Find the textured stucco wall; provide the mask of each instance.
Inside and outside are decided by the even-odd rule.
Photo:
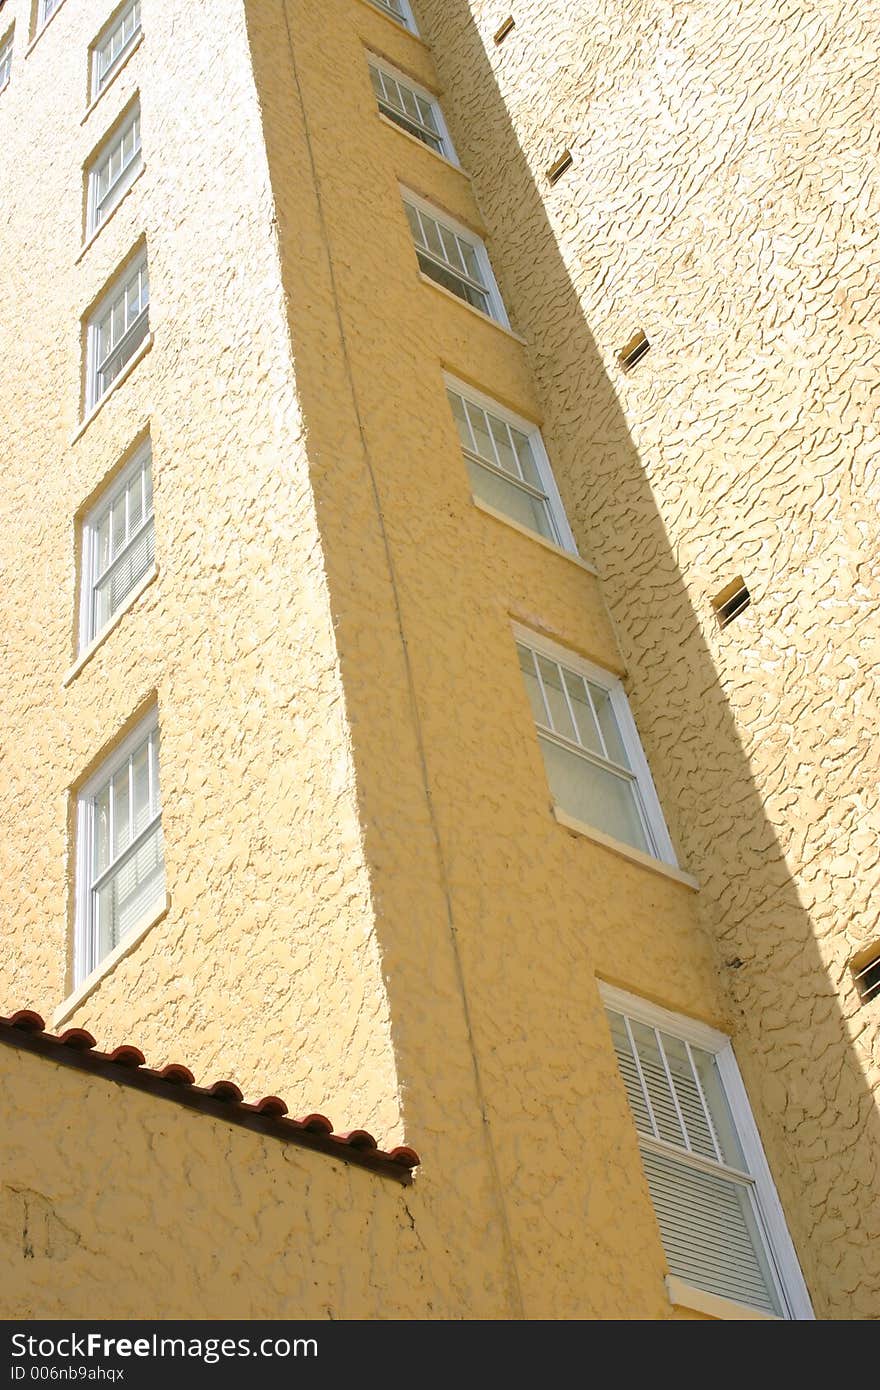
[[[1,1318],[118,1319],[275,1319],[455,1315],[459,1310],[440,1293],[441,1281],[431,1279],[419,1234],[419,1209],[411,1189],[325,1156],[280,1143],[82,1072],[0,1046],[0,1089],[3,1124],[3,1168],[0,1187]]]
[[[271,200],[242,7],[233,0],[209,0],[194,7],[143,2],[144,41],[86,119],[86,51],[113,7],[99,0],[66,0],[25,58],[26,0],[11,0],[1,18],[17,23],[13,72],[0,104],[0,156],[9,188],[26,168],[26,196],[4,199],[0,246],[5,288],[2,321],[4,485],[0,505],[3,670],[1,994],[9,1009],[31,1005],[50,1019],[70,990],[72,831],[69,790],[151,695],[159,706],[163,816],[170,912],[76,1010],[73,1020],[114,1044],[135,1036],[156,1062],[183,1054],[203,1079],[233,1073],[244,1086],[285,1093],[296,1107],[328,1110],[339,1125],[369,1124],[386,1139],[400,1133],[397,1089],[354,791],[350,744],[286,331]],[[61,680],[74,659],[76,515],[147,423],[152,433],[158,577],[66,689]],[[76,440],[81,377],[80,318],[122,258],[145,232],[150,261],[152,349]],[[136,91],[140,91],[145,172],[82,256],[82,163]]]
[[[499,47],[492,37],[508,9],[478,0],[420,0],[419,13],[445,88],[444,109],[479,199],[506,304],[527,339],[548,443],[578,542],[598,567],[628,673],[626,683],[663,803],[686,866],[701,880],[698,915],[713,939],[730,1006],[737,1052],[817,1311],[833,1317],[880,1314],[877,1004],[859,1011],[847,961],[878,936],[877,573],[877,113],[874,74],[880,31],[876,10],[852,3],[616,3],[577,8],[560,0],[539,0],[511,9],[517,27]],[[722,634],[715,625],[710,599],[739,573],[752,591],[752,607]],[[646,330],[652,351],[627,378],[614,357],[638,326]],[[551,188],[545,171],[567,146],[575,165]],[[663,965],[649,991],[667,990]]]
[[[482,226],[469,179],[378,118],[367,75],[365,45],[432,87],[437,79],[426,47],[361,0],[250,5],[249,25],[278,222],[293,353],[343,676],[408,1139],[437,1166],[419,1175],[421,1198],[439,1228],[457,1231],[451,1262],[467,1258],[489,1288],[503,1269],[509,1310],[529,1316],[668,1316],[662,1252],[596,988],[596,972],[715,1022],[726,1022],[708,945],[699,932],[691,890],[565,831],[551,816],[549,792],[513,645],[512,618],[541,629],[615,671],[621,659],[594,575],[475,509],[441,380],[444,367],[533,419],[541,414],[524,344],[420,280],[400,197],[401,182],[478,229]]]
[[[416,1145],[425,1161],[416,1181],[419,1303],[400,1292],[399,1316],[670,1317],[662,1250],[595,982],[598,976],[735,1033],[799,1251],[831,1312],[867,1312],[850,1294],[854,1239],[817,1228],[796,1184],[827,1200],[841,1163],[806,1173],[797,1127],[772,1105],[772,1065],[807,1068],[796,1026],[761,1065],[758,1023],[740,1023],[740,995],[725,995],[712,943],[767,901],[761,949],[796,910],[784,861],[752,826],[755,798],[705,633],[680,621],[686,598],[639,464],[634,393],[657,386],[654,355],[618,402],[565,268],[587,254],[575,214],[550,229],[466,4],[422,5],[459,151],[473,181],[379,119],[366,74],[365,45],[435,86],[431,52],[363,0],[211,0],[197,7],[143,0],[145,43],[83,126],[85,46],[106,15],[97,0],[68,0],[0,98],[11,164],[38,161],[38,200],[9,206],[1,248],[20,291],[4,326],[14,478],[0,517],[8,655],[4,715],[14,739],[4,796],[5,997],[50,1015],[65,996],[70,924],[69,787],[152,690],[158,695],[170,912],[73,1015],[106,1045],[132,1039],[154,1064],[179,1055],[209,1081],[230,1074],[243,1086]],[[624,674],[683,866],[704,878],[702,894],[565,830],[556,822],[511,635],[514,618]],[[159,578],[65,691],[74,617],[73,516],[148,417],[154,440]],[[474,508],[441,380],[444,368],[540,423],[581,549],[606,575],[611,614],[596,576]],[[144,229],[150,250],[154,348],[75,444],[79,314]],[[401,182],[483,231],[520,341],[420,280],[400,199]],[[81,161],[138,84],[147,171],[79,262]],[[551,84],[530,77],[533,54],[516,69],[532,133],[547,142]],[[396,1207],[381,1216],[381,1254],[393,1258],[400,1238]],[[346,1315],[375,1313],[366,1264]],[[260,1206],[262,1157],[239,1201]],[[734,874],[719,838],[740,828]],[[35,227],[50,250],[31,281]],[[29,1186],[52,1199],[52,1166]],[[22,109],[49,105],[36,133]],[[767,683],[755,656],[753,699]],[[152,1301],[166,1307],[157,1264]]]

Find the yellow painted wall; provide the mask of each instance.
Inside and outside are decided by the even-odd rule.
[[[241,6],[222,0],[184,7],[144,2],[143,42],[85,120],[87,49],[112,10],[104,0],[65,0],[25,58],[26,0],[11,0],[1,17],[17,26],[13,72],[0,104],[4,165],[27,182],[2,218],[4,456],[8,464],[0,509],[4,651],[2,996],[8,1007],[33,1006],[50,1020],[70,992],[73,842],[71,786],[91,769],[135,711],[157,700],[161,740],[160,775],[170,912],[73,1013],[109,1045],[136,1037],[155,1063],[185,1055],[203,1079],[234,1073],[245,1087],[288,1094],[294,1107],[327,1110],[339,1125],[367,1124],[390,1136],[401,1128],[387,1006],[371,924],[373,909],[354,790],[350,742],[306,457],[306,431],[294,387],[273,229],[273,211]],[[152,434],[158,577],[66,688],[61,683],[76,653],[75,518],[147,423]],[[79,435],[80,316],[144,232],[148,247],[153,348]],[[144,172],[83,254],[83,163],[137,90],[141,95]]]
[[[525,335],[548,444],[577,539],[597,567],[628,673],[626,683],[661,798],[685,864],[701,881],[697,917],[712,938],[740,1064],[818,1314],[875,1317],[880,1311],[877,1005],[860,1010],[847,963],[877,937],[878,834],[876,710],[878,573],[876,378],[877,117],[872,68],[878,16],[851,2],[826,10],[808,4],[602,3],[585,8],[551,0],[511,8],[517,26],[499,46],[492,39],[507,10],[480,0],[421,0],[422,30],[433,46],[453,138],[473,178],[506,304]],[[723,633],[714,622],[711,598],[740,573],[752,592],[752,606]],[[615,354],[641,326],[653,346],[630,376],[620,371]],[[552,187],[546,171],[566,147],[574,166]]]
[[[0,96],[0,148],[37,169],[35,200],[13,203],[0,248],[16,289],[2,356],[14,470],[0,516],[6,656],[4,824],[2,998],[51,1016],[69,993],[71,788],[152,692],[158,700],[169,913],[72,1013],[106,1045],[132,1039],[154,1065],[179,1056],[208,1081],[231,1074],[244,1087],[417,1146],[425,1162],[415,1184],[417,1250],[400,1221],[400,1197],[361,1173],[314,1179],[316,1211],[373,1215],[380,1263],[404,1252],[419,1298],[385,1284],[396,1316],[669,1317],[665,1263],[597,990],[597,976],[733,1032],[791,1229],[820,1313],[864,1317],[877,1266],[854,1216],[832,1231],[814,1213],[866,1159],[865,1139],[838,1142],[833,1116],[866,1100],[812,932],[738,739],[730,654],[697,619],[668,547],[673,517],[692,516],[695,537],[716,535],[699,491],[681,479],[661,507],[646,481],[661,425],[636,426],[643,391],[663,423],[661,349],[624,385],[590,338],[587,297],[605,264],[583,271],[585,221],[535,188],[555,90],[534,56],[515,50],[508,88],[487,61],[488,7],[476,28],[464,0],[420,6],[433,52],[363,0],[219,0],[183,7],[143,0],[145,40],[85,123],[85,47],[108,13],[101,0],[67,0]],[[516,618],[625,677],[682,866],[703,880],[701,893],[565,830],[556,822],[510,631]],[[158,578],[67,688],[75,609],[74,516],[148,419],[153,433]],[[540,423],[579,545],[604,581],[474,507],[441,379],[444,368]],[[76,441],[80,314],[144,230],[150,255],[152,350]],[[483,231],[517,334],[500,329],[420,279],[400,198],[401,182]],[[805,1007],[824,1009],[823,1087],[836,1059],[841,1091],[822,1090],[823,1170],[808,1129],[784,1112],[812,1061],[800,1019],[783,1012],[780,1044],[760,1060],[770,1014],[745,1003],[773,991],[754,963],[780,937],[803,973]],[[139,86],[146,171],[94,243],[80,258],[82,161]],[[366,47],[443,92],[444,107],[468,178],[378,118],[366,70]],[[320,1296],[344,1316],[377,1315],[368,1262],[343,1297],[329,1268]],[[283,1160],[311,1174],[317,1156],[271,1157],[253,1138],[241,1212],[259,1209],[267,1171]],[[285,1294],[271,1286],[237,1303],[229,1272],[215,1305],[243,1316],[286,1316]],[[79,1230],[51,1157],[27,1182]],[[769,662],[756,636],[749,697],[762,708]],[[567,27],[562,9],[536,4],[527,23]],[[108,1240],[94,1266],[107,1276],[125,1256]],[[160,1260],[151,1283],[157,1317],[166,1306]],[[131,1096],[134,1139],[152,1101]],[[773,955],[776,1006],[788,1005],[780,961]],[[591,189],[581,162],[566,188]],[[3,10],[23,25],[24,0]],[[631,327],[624,299],[613,328]],[[46,105],[37,129],[23,112]],[[746,966],[723,970],[735,947]],[[191,1269],[207,1248],[195,1234]]]

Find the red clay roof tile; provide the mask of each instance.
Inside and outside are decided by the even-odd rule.
[[[288,1105],[278,1096],[266,1096],[254,1105],[243,1101],[241,1089],[231,1080],[221,1080],[206,1088],[196,1086],[190,1069],[175,1062],[157,1070],[146,1067],[145,1056],[135,1045],[123,1044],[107,1054],[97,1049],[95,1038],[86,1030],[72,1027],[59,1036],[46,1032],[43,1019],[33,1010],[19,1010],[7,1018],[0,1016],[0,1043],[41,1055],[62,1064],[95,1074],[119,1083],[251,1129],[277,1139],[318,1150],[348,1163],[368,1168],[405,1184],[411,1180],[411,1170],[421,1163],[418,1154],[409,1146],[398,1146],[389,1152],[379,1149],[373,1136],[361,1129],[342,1134],[334,1134],[332,1124],[324,1115],[313,1113],[297,1119],[287,1118]]]

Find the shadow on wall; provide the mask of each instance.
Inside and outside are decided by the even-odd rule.
[[[515,324],[525,334],[545,419],[545,437],[579,548],[597,564],[630,675],[626,685],[665,811],[690,869],[700,880],[699,913],[713,941],[731,1007],[735,1048],[818,1317],[876,1316],[880,1279],[880,1243],[871,1247],[868,1212],[880,1194],[876,1160],[880,1129],[874,1100],[847,1034],[837,990],[816,944],[820,923],[805,910],[776,832],[766,815],[716,663],[708,648],[654,497],[641,459],[544,208],[548,187],[537,187],[466,0],[420,0],[419,20],[444,88],[444,108],[462,164],[470,173],[486,224],[493,265]],[[726,680],[733,700],[741,704],[743,683],[762,693],[765,669],[755,656],[740,660]],[[560,214],[571,241],[576,178],[585,199],[589,153],[583,140],[583,162],[562,176],[572,200]],[[700,498],[703,528],[713,529],[711,497]],[[566,53],[583,55],[589,48],[586,11],[583,36]],[[540,149],[540,118],[533,113],[530,137]],[[534,42],[534,25],[516,39],[515,30],[507,41]],[[656,411],[661,383],[644,397]],[[554,81],[549,54],[542,54],[548,85]],[[755,608],[745,620],[760,624],[763,614]],[[540,64],[533,65],[529,80],[540,83]],[[669,207],[656,207],[658,222],[670,216]],[[536,110],[547,93],[535,89]],[[650,357],[638,370],[651,373]]]

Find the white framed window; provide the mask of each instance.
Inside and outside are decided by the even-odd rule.
[[[0,91],[2,91],[10,80],[12,64],[14,35],[12,29],[0,42]]]
[[[691,1288],[773,1317],[812,1318],[812,1309],[729,1040],[723,1033],[600,983],[618,1064],[639,1138],[641,1155],[671,1274]]]
[[[120,200],[142,166],[142,155],[140,125],[140,103],[136,100],[122,121],[98,149],[87,166],[87,235],[93,234]]]
[[[447,394],[457,429],[465,462],[475,496],[521,525],[573,553],[576,549],[538,427],[507,410],[483,394],[449,376],[445,376]]]
[[[159,782],[159,742],[157,714],[154,710],[105,762],[78,795],[77,908],[75,942],[75,982],[80,983],[127,935],[164,905],[165,877]]]
[[[676,859],[649,770],[622,685],[616,677],[541,636],[515,624],[514,631],[521,670],[529,698],[553,798],[560,809],[583,824],[644,853],[675,866]]]
[[[418,33],[417,28],[412,10],[407,0],[369,0],[373,5],[405,28],[414,33]]]
[[[414,241],[419,267],[426,276],[482,312],[507,327],[509,323],[493,274],[486,249],[481,239],[421,198],[407,190],[403,190],[403,201]]]
[[[100,400],[149,332],[149,293],[146,250],[145,248],[116,278],[89,317],[87,328],[87,381],[86,402],[87,410],[93,408]]]
[[[62,3],[62,0],[38,0],[37,9],[37,15],[36,32],[39,33]]]
[[[90,93],[93,101],[107,87],[141,32],[140,0],[128,0],[112,17],[101,31],[91,48],[91,66]]]
[[[379,111],[405,131],[451,162],[457,163],[453,146],[438,101],[433,95],[400,72],[372,55],[368,55],[368,68]]]
[[[154,563],[154,526],[151,447],[147,440],[137,451],[121,473],[105,491],[84,519],[81,536],[81,574],[80,649],[84,648],[101,632]]]

